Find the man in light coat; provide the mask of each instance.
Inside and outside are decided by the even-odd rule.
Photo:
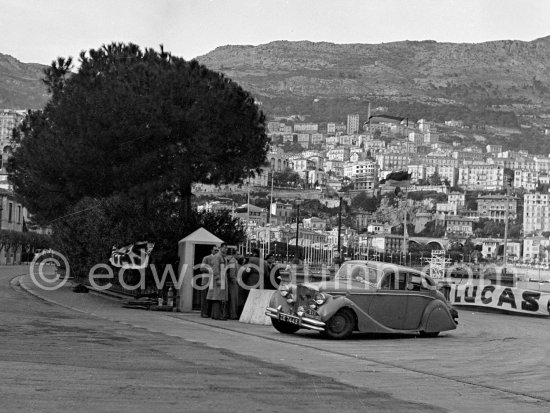
[[[211,304],[211,318],[218,320],[226,320],[227,316],[224,312],[224,305],[228,298],[227,267],[227,262],[226,258],[227,252],[227,244],[221,243],[219,252],[212,258],[212,278],[210,282],[207,297]]]
[[[202,284],[203,288],[201,290],[201,317],[205,318],[209,318],[211,315],[211,303],[207,300],[208,288],[204,288],[209,284],[213,265],[213,259],[215,255],[219,252],[219,246],[213,246],[211,254],[204,257],[201,264],[201,271],[205,274],[205,278],[203,278]]]

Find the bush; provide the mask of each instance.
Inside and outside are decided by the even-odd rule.
[[[147,204],[139,204],[127,197],[118,195],[102,199],[85,198],[74,207],[71,215],[54,223],[54,233],[53,240],[54,248],[65,255],[71,264],[71,270],[76,276],[87,274],[92,267],[99,263],[108,263],[113,246],[119,247],[141,241],[155,242],[155,246],[151,256],[156,263],[175,264],[178,259],[178,241],[202,226],[229,244],[241,243],[244,238],[244,230],[237,219],[232,217],[230,211],[223,211],[218,213],[206,212],[199,213],[194,210],[192,216],[185,222],[181,221],[177,212],[177,204],[169,199],[158,199]]]

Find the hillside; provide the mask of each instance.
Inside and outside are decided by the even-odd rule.
[[[483,111],[500,112],[500,119],[493,123],[514,127],[515,119],[502,114],[508,111],[516,113],[537,113],[550,107],[550,36],[529,42],[504,40],[475,44],[438,43],[434,41],[408,41],[378,44],[341,44],[279,41],[257,46],[222,46],[196,60],[212,69],[221,71],[250,91],[263,103],[266,112],[280,115],[301,114],[315,120],[321,117],[340,115],[334,106],[344,107],[346,111],[356,108],[365,114],[366,100],[375,104],[428,116],[435,106],[445,106],[444,112],[453,111]],[[432,116],[439,116],[436,109]]]
[[[6,55],[0,53],[0,109],[35,109],[43,107],[48,98],[46,90],[41,80],[43,76],[43,70],[45,66],[37,64],[25,64],[10,56]]]
[[[366,119],[368,101],[374,107],[385,107],[388,112],[415,120],[422,117],[439,121],[452,118],[464,120],[468,124],[485,124],[517,128],[528,119],[550,112],[550,36],[528,42],[508,40],[471,44],[440,43],[433,41],[407,41],[377,44],[347,44],[277,41],[257,46],[224,46],[196,59],[211,69],[221,71],[251,92],[263,105],[263,109],[270,117],[297,115],[312,121],[344,121],[347,113],[360,113],[362,119]],[[44,105],[48,97],[41,81],[43,65],[22,63],[11,56],[0,54],[0,108],[38,108]]]

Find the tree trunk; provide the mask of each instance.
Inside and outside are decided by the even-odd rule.
[[[187,223],[192,215],[192,209],[191,205],[192,191],[191,183],[187,182],[183,182],[180,186],[180,198],[181,196],[179,208],[180,222]]]

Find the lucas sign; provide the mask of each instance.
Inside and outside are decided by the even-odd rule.
[[[523,289],[519,288],[488,284],[474,285],[469,284],[465,285],[461,285],[451,284],[450,296],[449,297],[451,304],[461,306],[470,306],[485,307],[519,313],[542,316],[550,316],[550,293]]]

